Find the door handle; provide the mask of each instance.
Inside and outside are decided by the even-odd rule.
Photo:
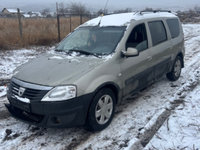
[[[148,56],[147,59],[149,61],[153,60],[152,59],[152,56]]]

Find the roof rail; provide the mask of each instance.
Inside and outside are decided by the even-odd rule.
[[[142,15],[144,13],[153,13],[164,12],[173,13],[169,10],[142,10],[144,11],[140,11],[140,15]]]

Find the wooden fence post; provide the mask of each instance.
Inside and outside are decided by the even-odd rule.
[[[18,18],[19,26],[19,30],[21,41],[23,38],[22,28],[21,17],[20,10],[21,9],[17,8],[18,14]]]
[[[82,14],[80,14],[80,26],[82,23]]]
[[[58,41],[59,43],[61,39],[60,34],[60,17],[59,12],[58,3],[56,3],[56,7],[57,21],[57,27],[58,37]]]
[[[58,41],[60,42],[61,39],[60,34],[60,16],[61,15],[57,14],[57,23],[58,35]]]
[[[70,16],[70,33],[72,30],[72,24],[71,13]]]

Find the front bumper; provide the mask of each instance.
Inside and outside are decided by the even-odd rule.
[[[8,110],[12,115],[15,118],[34,125],[44,127],[68,127],[81,126],[85,124],[90,103],[94,94],[92,93],[86,95],[74,98],[69,100],[57,102],[43,102],[39,101],[27,103],[25,103],[9,96],[10,95],[7,96],[10,104],[5,104]]]

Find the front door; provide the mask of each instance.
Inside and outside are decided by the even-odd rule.
[[[121,66],[122,77],[123,83],[123,94],[126,95],[130,94],[135,91],[141,89],[147,85],[153,78],[154,77],[153,70],[151,63],[152,59],[148,57],[148,41],[146,29],[146,26],[143,22],[142,24],[136,25],[131,32],[125,46],[126,50],[128,47],[135,48],[139,51],[139,55],[138,56],[130,57],[122,57],[120,62]]]

